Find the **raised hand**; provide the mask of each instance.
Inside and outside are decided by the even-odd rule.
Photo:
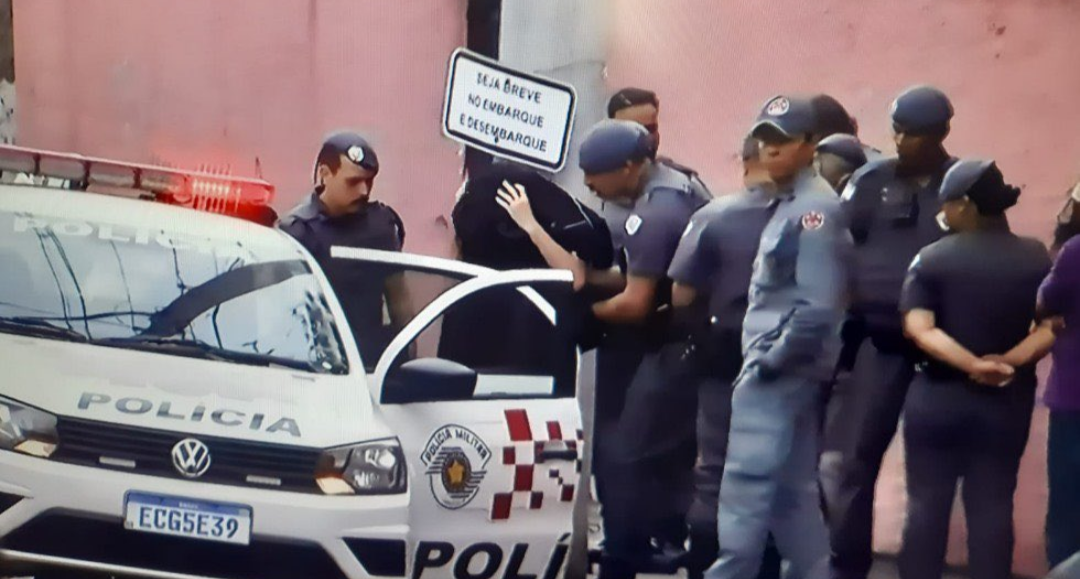
[[[540,226],[533,213],[524,186],[520,184],[512,184],[504,180],[502,186],[497,192],[496,202],[505,209],[512,219],[521,229],[530,234],[538,230]]]

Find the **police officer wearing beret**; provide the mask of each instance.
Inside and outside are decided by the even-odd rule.
[[[744,191],[716,198],[696,213],[681,240],[668,272],[673,282],[672,299],[676,318],[687,325],[685,332],[690,335],[686,346],[688,363],[695,366],[685,382],[697,388],[698,396],[697,436],[698,457],[694,474],[694,498],[687,516],[691,542],[688,576],[692,579],[700,578],[717,557],[717,516],[720,484],[723,472],[730,424],[732,385],[742,366],[741,337],[743,321],[746,314],[752,269],[762,233],[776,207],[772,201],[771,182],[762,162],[759,140],[747,135],[742,149]],[[779,577],[779,558],[773,546],[768,552],[759,577]]]
[[[821,386],[832,378],[840,347],[840,326],[847,308],[848,272],[852,243],[845,216],[835,192],[812,169],[817,123],[809,98],[778,96],[767,102],[750,134],[762,141],[763,162],[775,187],[771,203],[776,205],[764,229],[752,272],[748,309],[742,331],[743,366],[735,382],[726,462],[720,487],[718,519],[719,559],[706,573],[708,579],[753,579],[759,570],[768,533],[773,532],[779,550],[796,577],[822,579],[828,576],[829,539],[822,515],[817,473]]]
[[[627,216],[618,231],[612,231],[621,273],[590,269],[558,245],[536,238],[541,252],[553,266],[560,263],[575,273],[575,285],[614,289],[614,296],[593,304],[592,315],[609,326],[598,353],[594,462],[604,521],[605,539],[600,572],[604,579],[631,577],[638,571],[674,571],[674,567],[657,570],[656,565],[675,561],[658,552],[664,542],[673,547],[685,542],[685,511],[693,459],[693,397],[670,397],[664,389],[662,362],[658,358],[664,335],[663,312],[670,304],[669,264],[691,215],[708,200],[695,190],[688,176],[652,160],[653,142],[643,126],[631,121],[605,120],[592,127],[580,146],[579,161],[587,185],[600,199],[627,208]],[[527,193],[511,186],[501,196],[505,207],[519,224],[527,224]],[[663,411],[687,414],[682,421],[666,420]],[[657,406],[658,398],[674,403]],[[673,486],[686,487],[679,493]]]
[[[920,249],[944,236],[935,218],[941,208],[937,193],[945,172],[956,162],[942,145],[949,132],[954,107],[941,91],[929,86],[917,86],[904,91],[892,104],[892,118],[897,157],[868,163],[853,175],[841,196],[855,242],[854,295],[849,317],[844,328],[844,350],[827,412],[824,454],[821,461],[822,483],[829,521],[835,572],[840,579],[866,579],[872,565],[872,530],[874,491],[882,459],[894,435],[914,369],[914,348],[903,336],[897,303],[907,266]]]
[[[1013,499],[1020,460],[1027,442],[1037,383],[1035,365],[1053,346],[1054,332],[1051,319],[1035,324],[1037,291],[1052,264],[1046,248],[1037,240],[1019,237],[1011,232],[1004,212],[1016,203],[1020,189],[1007,185],[994,162],[974,159],[956,163],[945,176],[940,189],[944,225],[956,233],[922,249],[910,266],[899,305],[904,313],[904,329],[922,353],[922,363],[908,394],[904,414],[908,508],[899,563],[901,579],[939,579],[942,575],[953,501],[958,481],[963,480],[963,499],[967,520],[970,574],[973,579],[1006,579],[1012,577],[1013,533]]]
[[[367,141],[356,133],[340,132],[327,137],[316,158],[314,177],[316,185],[313,191],[278,224],[280,228],[298,240],[312,255],[322,268],[341,303],[358,343],[365,365],[373,368],[394,332],[384,324],[384,302],[393,326],[401,326],[411,317],[408,293],[400,275],[379,266],[359,265],[354,262],[331,259],[330,248],[334,245],[391,251],[401,251],[405,237],[404,225],[398,214],[387,205],[371,199],[372,186],[379,170],[378,157]]]

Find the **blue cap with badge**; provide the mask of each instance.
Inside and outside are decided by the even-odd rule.
[[[611,119],[600,121],[586,134],[579,151],[579,167],[587,174],[602,174],[622,168],[628,162],[641,161],[651,156],[653,144],[648,132],[643,126],[636,122]]]
[[[915,134],[939,130],[947,126],[954,114],[953,106],[947,96],[937,88],[926,85],[920,85],[909,88],[896,98],[891,107],[891,117],[897,132],[907,132]]]
[[[342,156],[360,168],[376,173],[380,170],[378,158],[374,150],[365,138],[355,132],[337,132],[327,137],[323,143],[316,160],[316,170],[319,164],[327,164],[335,162]]]
[[[763,107],[755,123],[751,129],[751,135],[760,136],[762,130],[774,129],[788,137],[793,137],[817,133],[817,116],[811,100],[807,98],[791,96],[776,96],[769,100]]]

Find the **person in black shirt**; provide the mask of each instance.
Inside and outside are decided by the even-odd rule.
[[[314,172],[315,188],[304,200],[279,222],[278,226],[303,245],[320,265],[342,306],[366,367],[371,370],[394,335],[412,316],[411,299],[402,275],[391,268],[375,265],[358,266],[356,262],[331,258],[331,246],[340,246],[401,252],[405,237],[403,221],[391,207],[371,198],[374,182],[380,167],[377,155],[365,138],[353,132],[338,132],[327,137],[317,155]]]
[[[955,161],[944,146],[954,112],[950,101],[940,90],[919,85],[903,92],[893,103],[891,112],[897,156],[867,163],[851,177],[840,197],[850,220],[855,246],[854,288],[849,315],[842,331],[844,346],[829,395],[820,474],[830,534],[833,565],[836,579],[867,579],[873,563],[872,540],[874,493],[883,457],[895,435],[905,397],[914,373],[913,346],[904,339],[897,305],[906,269],[919,250],[944,236],[935,219],[940,209],[938,193],[942,177]]]
[[[942,576],[951,510],[958,480],[963,479],[963,497],[969,532],[970,571],[972,579],[1005,579],[1011,577],[1013,542],[1013,503],[1018,467],[1027,441],[1036,387],[1035,363],[1049,351],[1054,338],[1051,320],[1035,324],[1037,290],[1052,266],[1047,249],[1039,241],[1012,234],[1004,213],[1018,199],[1019,189],[1006,185],[1000,171],[992,161],[966,160],[958,162],[944,177],[939,196],[943,204],[939,221],[956,233],[922,249],[909,268],[900,299],[905,332],[924,355],[905,404],[904,436],[909,500],[899,565],[901,579],[937,579]]]

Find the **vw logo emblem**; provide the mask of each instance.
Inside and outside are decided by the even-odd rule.
[[[172,448],[171,455],[174,466],[180,474],[188,478],[197,478],[205,474],[211,464],[211,457],[208,447],[202,442],[191,437],[180,441]]]

